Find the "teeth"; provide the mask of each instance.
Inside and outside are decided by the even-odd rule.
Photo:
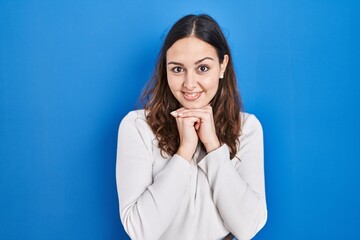
[[[186,93],[186,95],[191,97],[195,97],[198,93]]]
[[[200,96],[201,92],[195,92],[191,93],[187,92],[185,92],[183,93],[185,98],[189,100],[194,100],[198,98]]]

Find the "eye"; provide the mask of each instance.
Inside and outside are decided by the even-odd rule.
[[[198,70],[201,72],[207,72],[209,69],[209,67],[205,65],[200,65],[202,66],[199,66]]]
[[[185,70],[181,67],[178,66],[171,69],[171,71],[173,71],[175,73],[179,73],[184,71]]]

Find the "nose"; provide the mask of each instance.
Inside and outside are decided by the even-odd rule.
[[[191,72],[192,71],[187,71],[185,75],[185,79],[183,85],[183,87],[189,90],[191,90],[195,88],[196,88],[197,82],[195,79],[196,77],[195,73]]]

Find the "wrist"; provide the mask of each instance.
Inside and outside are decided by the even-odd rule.
[[[193,154],[194,153],[191,153],[182,148],[179,148],[176,154],[180,156],[189,162],[191,162]]]
[[[212,143],[210,143],[205,145],[204,143],[204,145],[207,153],[209,153],[219,148],[221,145],[219,141]]]

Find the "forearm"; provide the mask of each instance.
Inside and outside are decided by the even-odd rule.
[[[177,156],[174,156],[174,158],[170,160],[166,168],[158,174],[153,183],[144,191],[136,197],[133,193],[135,191],[139,193],[139,191],[135,189],[130,188],[139,186],[133,182],[138,180],[125,179],[127,174],[119,170],[118,187],[120,195],[121,220],[128,234],[134,239],[158,239],[171,222],[182,201],[183,194],[189,184],[189,164],[184,160]],[[141,178],[141,174],[137,177]]]
[[[263,177],[261,172],[259,173],[253,172],[258,176],[251,179],[246,179],[238,172],[229,158],[229,153],[227,148],[225,145],[207,155],[199,164],[200,168],[205,172],[213,192],[213,200],[217,207],[226,227],[239,239],[250,239],[262,228],[266,221],[267,213],[266,209],[265,194],[262,187],[257,187],[262,185]]]
[[[152,149],[153,137],[147,129],[146,121],[140,120],[134,113],[130,113],[122,122],[119,129],[116,174],[117,185],[119,200],[121,220],[126,231],[132,239],[158,239],[166,229],[170,223],[180,205],[183,194],[189,184],[190,164],[185,160],[179,156],[175,155],[169,159],[165,159],[157,155],[153,156]],[[153,166],[155,161],[166,161],[166,166],[159,172],[153,173]]]

